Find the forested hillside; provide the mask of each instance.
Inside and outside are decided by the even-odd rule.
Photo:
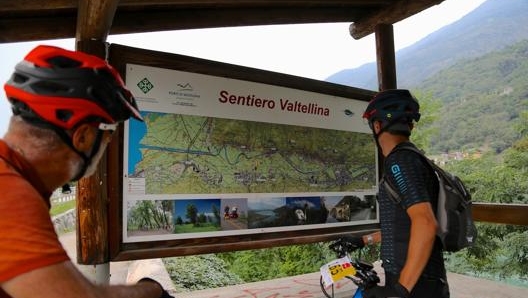
[[[487,54],[478,58],[463,61],[440,72],[423,82],[416,89],[432,95],[432,97],[442,102],[442,108],[438,111],[437,120],[431,125],[438,133],[431,138],[430,148],[433,153],[448,152],[460,150],[476,150],[500,152],[509,147],[519,138],[519,133],[515,131],[512,122],[519,118],[519,112],[528,108],[528,39],[503,50]]]
[[[479,57],[485,54],[502,49],[522,40],[528,39],[528,1],[522,0],[488,0],[479,7],[458,21],[444,27],[412,45],[401,50],[396,53],[397,66],[398,86],[402,88],[408,88],[419,86],[423,80],[430,77],[440,70],[453,65],[464,59]],[[377,87],[376,64],[372,62],[355,69],[345,69],[327,78],[326,81],[351,86],[375,90]]]
[[[512,123],[518,116],[519,111],[527,107],[522,104],[527,101],[528,73],[527,51],[528,43],[528,21],[528,1],[520,0],[488,0],[479,7],[458,21],[435,32],[415,44],[396,53],[397,65],[398,87],[410,89],[440,102],[442,106],[434,117],[434,123],[428,124],[420,123],[421,129],[429,131],[427,148],[431,154],[459,151],[489,151],[500,152],[509,147],[518,138],[518,134],[512,129]],[[355,69],[342,71],[326,79],[336,83],[375,90],[377,85],[376,66],[372,63]]]

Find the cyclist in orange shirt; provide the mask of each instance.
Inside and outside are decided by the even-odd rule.
[[[91,55],[50,46],[37,46],[17,65],[11,78],[4,87],[13,111],[8,130],[0,144],[0,231],[0,298],[7,297],[123,297],[132,298],[136,297],[167,298],[172,297],[156,281],[146,278],[134,285],[95,285],[83,276],[69,259],[58,238],[49,215],[51,192],[69,182],[91,175],[95,169],[119,123],[133,117],[142,121],[135,100],[116,71],[103,60]]]

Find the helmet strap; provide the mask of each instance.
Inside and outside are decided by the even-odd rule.
[[[381,152],[382,149],[379,142],[379,136],[384,132],[388,131],[390,127],[398,122],[397,118],[396,120],[395,120],[388,122],[387,121],[385,125],[383,125],[383,121],[379,120],[374,120],[380,122],[380,129],[377,134],[375,131],[374,124],[372,123],[371,127],[372,133],[378,149]]]
[[[74,151],[80,155],[83,160],[83,165],[76,175],[75,176],[71,181],[76,181],[82,178],[85,174],[88,168],[91,164],[93,160],[93,158],[98,152],[101,145],[102,135],[103,137],[104,132],[103,130],[99,130],[98,129],[96,138],[92,146],[91,152],[89,156],[87,156],[73,147],[73,144],[70,146]],[[70,142],[71,144],[71,139]]]
[[[81,168],[71,181],[77,181],[83,177],[92,161],[93,158],[97,153],[101,144],[103,133],[104,135],[104,130],[98,129],[97,135],[91,150],[90,155],[87,155],[75,148],[71,138],[65,130],[58,127],[52,124],[32,115],[21,115],[26,121],[34,125],[53,130],[63,141],[71,149],[81,157],[83,161],[83,165]]]

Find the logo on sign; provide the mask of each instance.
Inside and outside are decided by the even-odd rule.
[[[137,85],[141,90],[144,94],[146,94],[155,87],[154,86],[147,78],[145,78],[141,80]]]

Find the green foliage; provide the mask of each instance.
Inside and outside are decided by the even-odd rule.
[[[52,204],[50,211],[50,215],[52,216],[56,216],[63,213],[76,207],[76,201],[74,200],[73,200],[65,202],[57,203]]]
[[[486,202],[528,204],[528,184],[526,179],[528,170],[528,160],[526,156],[526,147],[528,143],[528,135],[524,137],[500,155],[489,153],[478,159],[470,159],[450,164],[447,168],[462,178],[469,188],[475,201]],[[487,276],[496,276],[503,279],[519,276],[526,276],[528,269],[528,227],[496,224],[478,223],[477,227],[479,234],[476,246],[463,251],[448,255],[446,264],[449,271],[461,273],[470,273]]]
[[[128,227],[131,229],[158,229],[165,228],[171,226],[171,219],[168,215],[172,209],[172,201],[140,201],[131,209],[129,214],[128,221]]]
[[[244,281],[235,274],[227,270],[225,262],[214,255],[209,254],[205,255],[168,258],[163,259],[164,264],[172,280],[179,291],[191,291],[212,288],[221,287],[243,283]]]
[[[247,282],[257,281],[302,274],[316,272],[321,266],[335,257],[327,248],[328,243],[316,243],[305,245],[297,245],[254,250],[231,252],[218,254],[228,265],[229,270],[239,276]]]
[[[420,120],[416,123],[411,136],[411,141],[427,153],[430,149],[430,141],[433,137],[438,135],[439,129],[433,125],[439,117],[440,110],[442,106],[442,102],[437,98],[433,97],[432,93],[425,93],[419,90],[413,91],[413,95],[419,100],[421,116]]]

